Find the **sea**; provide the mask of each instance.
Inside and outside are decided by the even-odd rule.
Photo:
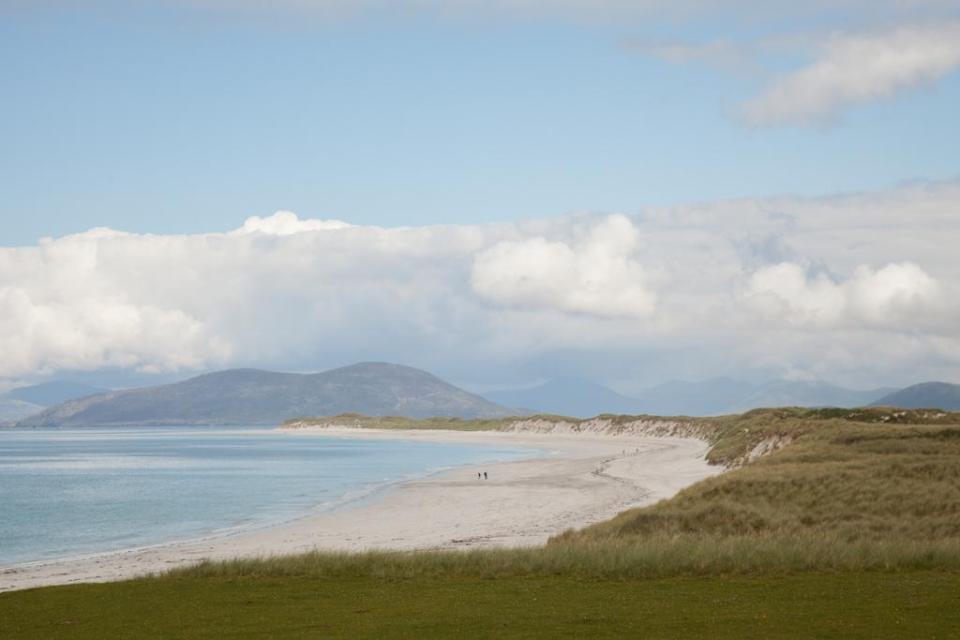
[[[314,513],[340,508],[375,497],[397,483],[462,465],[518,459],[531,456],[534,450],[496,446],[322,437],[259,428],[187,427],[48,429],[0,428],[0,566],[98,553],[218,535],[226,535],[270,526]]]

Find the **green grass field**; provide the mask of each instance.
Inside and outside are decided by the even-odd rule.
[[[593,580],[567,576],[490,578],[459,576],[390,579],[366,577],[312,578],[166,578],[107,584],[39,589],[0,595],[0,638],[75,639],[132,638],[478,638],[707,638],[714,640],[750,638],[945,639],[960,637],[960,574],[943,572],[879,572],[748,577],[684,577],[632,580]]]
[[[579,531],[563,533],[537,549],[406,553],[324,554],[206,563],[158,577],[113,584],[45,588],[0,595],[0,638],[217,638],[221,637],[386,638],[462,637],[479,638],[633,637],[652,638],[960,638],[960,415],[934,411],[776,409],[714,419],[689,419],[682,427],[712,442],[711,460],[739,465],[758,444],[775,440],[786,447],[690,487],[673,498]],[[356,418],[359,426],[398,428],[505,428],[506,422]],[[631,417],[604,417],[614,429],[630,424]]]

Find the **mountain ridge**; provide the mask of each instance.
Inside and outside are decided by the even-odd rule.
[[[48,407],[81,397],[106,392],[106,389],[66,380],[55,380],[42,383],[14,388],[0,394],[0,422],[7,422],[20,420],[41,412]]]
[[[602,385],[585,379],[575,378],[556,378],[534,387],[519,389],[494,391],[483,394],[487,398],[499,404],[529,412],[546,411],[541,407],[549,407],[548,413],[581,418],[592,417],[601,413],[618,413],[627,414],[634,413],[636,408],[636,400],[618,393]]]
[[[892,392],[876,400],[871,406],[887,406],[908,409],[941,409],[949,411],[960,410],[960,385],[951,383],[933,381],[912,385]]]
[[[366,362],[312,374],[277,372],[254,369],[234,369],[207,373],[175,383],[111,392],[69,401],[17,422],[18,426],[44,427],[52,426],[200,424],[278,424],[284,420],[303,415],[332,415],[348,412],[361,412],[376,415],[407,415],[413,417],[448,415],[460,417],[503,417],[512,412],[481,397],[454,386],[425,371],[391,363]]]
[[[753,409],[784,406],[849,408],[864,406],[893,390],[889,388],[862,390],[849,389],[821,381],[796,381],[776,380],[765,383],[751,383],[729,378],[715,378],[696,382],[677,380],[668,381],[629,396],[592,381],[583,381],[582,386],[571,388],[567,379],[552,380],[535,387],[486,393],[486,396],[508,406],[521,407],[529,411],[584,418],[607,413],[702,417],[735,414]]]
[[[104,393],[110,390],[67,380],[54,380],[42,383],[14,388],[8,391],[5,396],[24,402],[45,407],[51,406],[82,397]]]

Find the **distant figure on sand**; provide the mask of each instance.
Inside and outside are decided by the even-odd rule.
[[[478,479],[481,479],[481,474],[482,473],[478,472]]]
[[[487,478],[487,472],[483,472],[483,477],[485,481]]]

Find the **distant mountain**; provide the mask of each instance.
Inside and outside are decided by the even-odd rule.
[[[911,386],[901,390],[890,393],[873,402],[873,406],[888,406],[902,408],[918,409],[925,408],[935,408],[950,411],[960,411],[960,385],[941,382],[928,382]]]
[[[719,415],[731,412],[730,407],[741,399],[755,393],[758,387],[749,383],[728,378],[716,378],[699,382],[673,381],[664,383],[643,391],[635,396],[641,413],[653,415],[673,415],[702,416]]]
[[[453,386],[424,371],[404,366],[384,363],[363,363],[315,374],[281,373],[249,369],[231,370],[207,374],[172,384],[112,392],[65,402],[17,423],[23,426],[77,426],[123,424],[277,424],[288,418],[302,416],[322,416],[353,412],[374,416],[397,415],[410,417],[453,416],[468,418],[505,416],[514,412]]]
[[[753,384],[727,378],[718,378],[701,382],[689,382],[675,381],[663,384],[638,394],[643,412],[658,415],[675,415],[706,416],[741,413],[756,408],[791,406],[802,407],[857,407],[867,405],[891,389],[853,390],[820,381],[774,381],[762,384]]]
[[[14,422],[43,411],[45,407],[25,402],[2,395],[0,398],[0,423]]]
[[[69,381],[52,381],[35,385],[16,388],[9,391],[5,394],[9,398],[36,405],[47,407],[86,396],[105,393],[106,389]]]
[[[590,417],[603,413],[706,416],[740,413],[756,408],[789,406],[810,407],[858,407],[868,405],[892,389],[852,390],[820,381],[775,381],[763,384],[755,384],[728,378],[717,378],[698,382],[670,381],[642,391],[633,396],[626,396],[594,382],[576,379],[554,380],[534,388],[485,393],[487,398],[504,405],[539,412],[581,417]]]
[[[530,412],[551,414],[582,418],[591,417],[604,413],[632,414],[637,412],[638,401],[620,394],[602,385],[586,380],[574,378],[554,379],[536,387],[522,389],[485,392],[485,397],[499,404]]]
[[[727,413],[740,413],[756,408],[796,406],[794,407],[836,407],[845,408],[860,407],[868,405],[892,390],[887,388],[868,390],[852,390],[820,381],[776,381],[761,386],[752,393],[729,406]]]
[[[17,421],[40,412],[46,408],[66,401],[90,395],[104,392],[104,389],[68,381],[52,381],[36,385],[14,388],[0,395],[0,422],[6,422]]]

